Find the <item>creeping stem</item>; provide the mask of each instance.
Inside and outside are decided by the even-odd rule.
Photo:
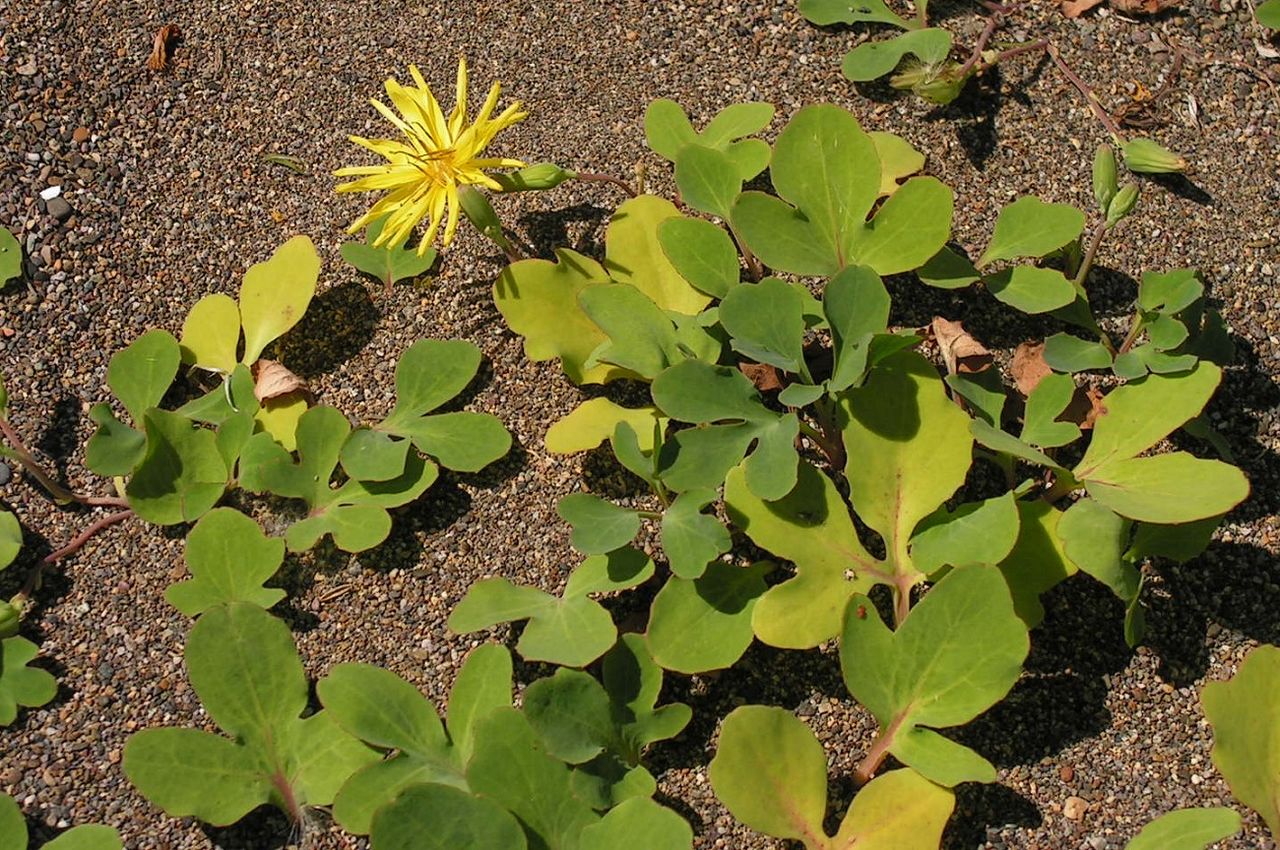
[[[587,172],[575,172],[576,179],[588,182],[599,182],[611,184],[616,186],[633,198],[637,196],[636,190],[627,182],[611,175]]]

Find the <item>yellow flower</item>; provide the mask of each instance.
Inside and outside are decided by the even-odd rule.
[[[478,183],[498,192],[500,185],[485,173],[486,169],[524,167],[523,161],[503,158],[481,158],[481,154],[499,132],[527,117],[517,101],[493,118],[501,87],[495,82],[473,123],[467,124],[467,73],[465,60],[460,58],[457,76],[456,105],[447,118],[415,65],[409,68],[416,87],[402,87],[395,79],[387,79],[384,87],[399,115],[375,98],[372,105],[404,134],[403,140],[349,137],[351,141],[386,158],[386,164],[341,168],[333,176],[361,178],[337,186],[339,192],[390,191],[347,229],[353,234],[385,215],[387,219],[375,246],[402,244],[418,223],[429,218],[429,228],[416,249],[421,256],[434,241],[443,220],[443,246],[448,246],[454,237],[459,217],[458,186]]]

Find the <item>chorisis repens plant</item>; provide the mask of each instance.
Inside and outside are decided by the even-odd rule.
[[[781,825],[749,789],[731,790],[750,769],[712,769],[716,790],[748,824],[823,848],[854,846],[868,817],[887,830],[905,829],[912,800],[940,830],[951,810],[950,786],[997,776],[988,761],[937,731],[966,723],[1001,699],[1018,677],[1045,591],[1079,571],[1101,581],[1120,599],[1131,644],[1143,637],[1142,562],[1154,557],[1187,560],[1202,550],[1221,517],[1247,496],[1248,485],[1238,468],[1182,451],[1155,452],[1174,431],[1223,445],[1201,417],[1232,354],[1222,320],[1206,304],[1205,286],[1193,269],[1145,274],[1128,321],[1094,314],[1090,276],[1107,237],[1136,208],[1137,187],[1119,185],[1111,149],[1099,150],[1094,169],[1095,219],[1070,206],[1025,196],[999,210],[990,239],[970,255],[950,240],[953,192],[936,178],[918,175],[925,158],[897,136],[866,132],[848,112],[833,106],[806,106],[782,129],[773,145],[749,138],[773,117],[767,103],[726,109],[700,132],[671,101],[658,101],[645,116],[650,146],[673,164],[684,207],[650,194],[624,201],[607,227],[602,261],[562,248],[554,260],[514,261],[493,285],[496,305],[533,360],[557,359],[572,383],[640,382],[649,389],[646,403],[621,405],[611,393],[589,399],[546,431],[546,449],[567,455],[607,445],[618,463],[644,484],[650,498],[620,504],[585,492],[567,494],[556,510],[572,526],[571,545],[587,557],[560,598],[495,577],[472,588],[449,622],[459,632],[530,618],[517,649],[528,658],[584,667],[607,651],[617,629],[588,594],[661,581],[642,637],[656,663],[685,674],[732,666],[753,641],[802,650],[837,638],[850,691],[880,722],[855,779],[866,784],[838,837],[823,834],[825,769],[803,767],[809,802],[779,808],[808,813]],[[897,327],[885,279],[960,291],[1072,329],[1020,348],[1012,381],[962,325],[939,316],[926,328]],[[631,546],[646,521],[655,523],[662,554],[654,568]],[[735,531],[776,560],[751,563],[736,556]],[[723,754],[759,737],[726,722]],[[767,164],[772,192],[743,188]],[[889,753],[905,768],[876,778]]]

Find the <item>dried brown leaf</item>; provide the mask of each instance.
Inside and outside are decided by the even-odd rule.
[[[1110,0],[1110,4],[1120,12],[1142,14],[1154,14],[1175,6],[1177,0]]]
[[[1016,347],[1010,363],[1010,371],[1017,389],[1024,397],[1029,396],[1042,379],[1053,372],[1043,358],[1044,344],[1023,342]]]
[[[280,362],[262,359],[257,362],[255,370],[255,396],[260,403],[264,401],[282,396],[300,390],[306,390],[304,382]]]
[[[1089,10],[1101,4],[1105,0],[1062,0],[1061,7],[1063,14],[1069,18],[1077,18]]]
[[[149,69],[158,71],[166,68],[169,60],[169,52],[172,45],[181,35],[180,28],[175,24],[166,24],[159,29],[154,37],[153,48],[146,64]]]
[[[961,322],[948,320],[941,317],[935,317],[932,322],[931,329],[947,368],[948,374],[981,372],[990,367],[993,361],[993,357],[990,351],[965,330]]]
[[[765,392],[781,389],[783,387],[778,370],[771,365],[752,362],[744,362],[737,364],[740,371],[751,380],[758,391]]]

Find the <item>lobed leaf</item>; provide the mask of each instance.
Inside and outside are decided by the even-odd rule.
[[[243,601],[269,609],[287,595],[283,589],[262,587],[263,583],[274,575],[283,561],[285,545],[281,538],[268,538],[253,520],[231,508],[217,508],[204,515],[187,536],[185,557],[192,579],[169,586],[164,597],[185,615],[195,617],[220,604]]]
[[[635,286],[662,309],[694,316],[709,303],[710,297],[691,286],[670,263],[662,249],[658,236],[658,229],[662,222],[679,215],[674,205],[667,200],[650,195],[643,195],[624,202],[613,215],[606,230],[606,245],[604,267],[614,282]],[[558,323],[562,319],[557,316],[552,319]]]
[[[112,356],[107,371],[107,381],[113,392],[120,400],[135,424],[142,424],[146,412],[158,405],[177,375],[180,359],[178,342],[166,331],[154,329],[143,334],[128,346]]]
[[[53,699],[57,691],[57,680],[45,670],[30,666],[39,651],[37,645],[22,637],[14,636],[0,639],[0,726],[6,726],[14,722],[17,717],[19,707],[35,708],[44,705]]]
[[[241,334],[241,319],[239,307],[235,300],[224,294],[219,293],[204,296],[192,307],[184,321],[181,333],[180,344],[182,362],[203,369],[229,374],[234,370],[237,363],[237,351]]]
[[[548,451],[559,454],[569,454],[593,449],[612,436],[620,423],[627,423],[632,429],[642,451],[653,451],[655,426],[664,431],[667,420],[656,407],[625,408],[604,397],[598,397],[583,402],[570,413],[550,426],[544,441]]]
[[[696,289],[715,298],[724,298],[730,289],[738,284],[741,272],[737,248],[728,233],[720,226],[701,218],[667,218],[658,227],[659,242],[665,255],[677,272]]]
[[[229,473],[214,432],[194,426],[191,420],[172,412],[151,408],[142,417],[146,437],[146,450],[125,490],[131,508],[143,520],[159,525],[172,525],[196,520],[215,505],[227,488]]]
[[[357,270],[370,276],[383,283],[385,291],[389,292],[397,281],[418,277],[427,272],[436,261],[438,253],[434,248],[429,248],[420,255],[417,250],[406,248],[404,244],[408,236],[394,244],[388,243],[380,247],[374,247],[387,221],[384,217],[376,220],[366,227],[365,243],[352,242],[344,243],[340,249],[341,256]]]
[[[646,633],[647,646],[655,661],[666,669],[687,674],[693,674],[731,667],[743,655],[754,639],[752,617],[757,601],[766,591],[764,576],[773,566],[765,561],[746,568],[714,562],[695,580],[672,576],[652,601]]]
[[[732,545],[729,532],[715,517],[701,512],[716,500],[716,493],[711,490],[690,490],[680,495],[665,511],[661,523],[661,543],[673,573],[681,578],[694,579],[702,575],[708,564],[730,549]]]
[[[240,293],[240,311],[244,334],[244,351],[239,361],[247,365],[256,362],[267,345],[280,337],[300,321],[314,295],[321,263],[313,243],[306,235],[298,235],[281,245],[267,261],[255,264],[246,272]]]
[[[627,509],[588,493],[573,493],[561,498],[556,507],[558,515],[572,526],[571,543],[576,550],[585,554],[603,554],[629,544],[640,529],[640,516],[633,510]]]
[[[925,65],[934,65],[945,61],[950,54],[952,43],[951,32],[940,28],[926,28],[903,33],[887,40],[865,42],[847,53],[843,61],[843,74],[850,80],[860,82],[873,80],[892,72],[907,55],[914,55]]]
[[[502,806],[493,801],[453,787],[437,784],[415,784],[378,810],[371,823],[371,847],[375,850],[456,850],[460,848],[489,848],[507,850],[525,850],[527,842],[519,821]]]

